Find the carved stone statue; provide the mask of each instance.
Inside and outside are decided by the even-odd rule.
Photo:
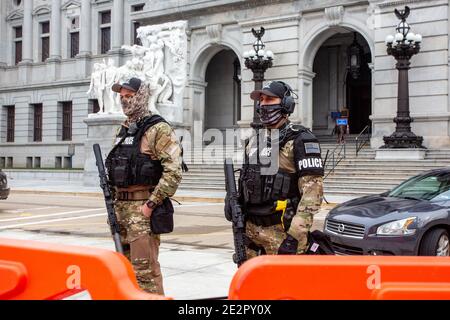
[[[119,95],[111,91],[111,86],[117,82],[124,82],[133,77],[137,77],[150,86],[152,96],[149,101],[149,110],[155,113],[161,113],[168,121],[182,122],[183,106],[183,99],[187,73],[186,68],[187,44],[186,29],[187,21],[178,21],[157,25],[145,26],[138,29],[137,33],[143,45],[121,46],[125,50],[131,53],[131,58],[123,66],[115,67],[112,62],[95,64],[91,79],[91,83],[88,94],[98,99],[101,111],[105,113],[122,113]]]

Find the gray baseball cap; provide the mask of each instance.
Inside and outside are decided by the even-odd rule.
[[[138,91],[141,85],[142,81],[138,78],[131,78],[129,81],[122,84],[117,83],[112,86],[112,91],[120,93],[121,89],[123,88],[136,92]]]

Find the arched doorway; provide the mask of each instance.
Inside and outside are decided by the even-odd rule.
[[[341,28],[339,33],[337,33],[327,39],[318,50],[314,59],[313,68],[315,75],[313,82],[313,108],[312,112],[313,120],[313,130],[318,134],[330,134],[333,130],[335,126],[335,122],[332,116],[332,112],[338,112],[345,108],[348,109],[350,133],[355,134],[360,132],[364,127],[370,123],[369,117],[372,109],[372,74],[369,65],[371,63],[372,57],[369,45],[365,39],[358,33],[350,29]],[[355,45],[355,40],[360,49],[360,66],[358,74],[350,72],[349,65],[349,48]]]
[[[205,129],[215,128],[221,130],[235,126],[240,119],[241,91],[241,69],[239,60],[235,53],[230,49],[223,49],[213,56],[208,65],[205,76],[205,80],[207,84],[205,96]]]

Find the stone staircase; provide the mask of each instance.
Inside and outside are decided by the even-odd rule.
[[[333,172],[325,179],[325,195],[352,197],[381,193],[391,189],[406,179],[424,171],[450,165],[450,149],[442,150],[428,150],[425,160],[398,161],[386,160],[375,160],[375,151],[366,146],[356,155],[356,149],[353,136],[348,136],[347,140],[345,158],[341,160]],[[223,163],[224,155],[233,156],[236,169],[242,162],[242,150],[236,150],[231,146],[227,146],[222,149],[217,149],[215,153],[209,152],[205,154],[204,150],[197,149],[192,151],[190,159],[185,159],[190,171],[185,173],[181,184],[180,189],[196,191],[225,191],[224,182]],[[321,138],[322,155],[325,159],[326,150],[330,150],[327,162],[327,172],[331,166],[331,151],[336,148],[335,137],[326,136]]]

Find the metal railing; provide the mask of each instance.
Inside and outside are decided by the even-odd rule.
[[[346,145],[347,144],[343,143],[342,144],[338,144],[330,153],[330,150],[327,150],[327,154],[326,154],[324,167],[326,172],[324,179],[324,180],[334,171],[337,166],[346,156]]]
[[[370,143],[371,132],[370,127],[368,124],[360,133],[355,139],[355,147],[356,157],[357,157],[359,152],[362,148]]]

